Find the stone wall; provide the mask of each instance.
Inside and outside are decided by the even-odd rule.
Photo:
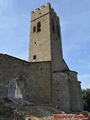
[[[77,79],[77,72],[68,70],[66,71],[61,72],[57,71],[52,73],[52,91],[51,89],[52,93],[52,103],[53,107],[54,107],[60,110],[67,111],[65,112],[72,111],[81,111],[83,110],[82,101],[82,95],[81,90],[80,83]]]
[[[26,61],[21,60],[7,55],[0,54],[0,98],[5,97],[8,95],[8,86],[10,82],[11,79],[16,78],[22,76],[22,81],[24,80],[25,97],[25,99],[27,99],[34,102],[43,103],[43,102],[46,103],[50,102],[51,89],[50,86],[50,62],[44,62],[30,63]]]
[[[50,37],[51,41],[51,57],[52,71],[58,71],[56,70],[60,71],[63,70],[64,67],[63,62],[62,47],[61,35],[60,28],[60,24],[57,18],[57,16],[54,16],[54,12],[55,11],[51,12],[50,17],[50,33],[51,39]],[[59,37],[57,34],[59,31]],[[58,26],[58,31],[57,29]]]
[[[52,71],[59,71],[63,70],[64,66],[63,68],[63,64],[62,53],[60,41],[56,36],[51,35],[52,37],[52,38],[51,42],[52,40],[51,45],[51,55],[52,53],[51,57],[52,61],[51,59],[52,67]]]
[[[40,62],[38,63],[31,63],[31,66],[28,72],[28,77],[30,77],[29,80],[27,78],[27,89],[28,87],[27,92],[28,94],[25,96],[32,101],[33,101],[40,103],[44,103],[42,102],[47,103],[50,101],[51,101],[51,91],[50,76],[51,78],[50,73],[50,62]],[[29,91],[31,92],[28,92]],[[31,97],[28,97],[29,96]]]
[[[53,77],[52,80],[53,78],[52,83],[52,103],[54,107],[62,111],[67,111],[65,112],[70,111],[70,103],[69,88],[69,83],[67,74],[62,72],[57,72],[59,73],[55,72],[57,73],[53,73]]]
[[[83,110],[82,103],[82,97],[80,83],[77,79],[77,73],[73,71],[69,71],[68,73],[69,79],[69,84],[70,98],[70,107],[71,111],[82,111]]]
[[[38,62],[43,61],[49,61],[51,60],[51,56],[50,41],[50,37],[49,22],[49,14],[46,15],[38,19],[35,19],[37,20],[31,22],[30,37],[30,48],[29,52],[30,50],[29,55],[29,61],[31,62],[35,62],[36,60],[36,62],[40,61]],[[40,21],[41,23],[41,31],[39,32],[37,32],[37,23]],[[33,31],[33,27],[36,26],[36,31],[34,34]],[[34,60],[33,61],[33,56],[36,55],[36,59]]]

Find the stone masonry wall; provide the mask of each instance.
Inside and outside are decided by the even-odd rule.
[[[34,20],[36,21],[31,21],[30,36],[30,44],[29,57],[29,61],[31,62],[50,61],[51,59],[51,53],[50,40],[50,36],[49,23],[50,25],[49,20],[49,14],[48,14],[44,16],[39,18],[39,19]],[[39,22],[41,22],[41,31],[39,32],[37,32],[37,24]],[[36,31],[34,34],[33,31],[33,27],[36,26]],[[36,59],[33,60],[33,56],[36,55]]]
[[[81,92],[80,83],[77,79],[77,73],[72,71],[70,71],[68,72],[69,80],[69,84],[70,98],[70,107],[71,111],[82,111],[83,110],[82,105],[82,99]]]
[[[60,28],[60,24],[56,16],[53,16],[53,12],[51,15],[50,13],[50,29],[51,33],[50,31],[51,41],[51,57],[52,71],[59,71],[63,70],[64,66],[63,67],[63,62],[62,47],[61,37]],[[58,37],[57,33],[59,32],[60,35]],[[53,26],[55,27],[53,28],[54,30],[53,32],[52,27]],[[58,25],[58,29],[59,29],[57,32],[57,27]],[[52,22],[53,19],[54,25]]]
[[[50,24],[49,15],[50,17],[49,12],[49,3],[48,5],[44,7],[43,5],[42,8],[39,10],[38,8],[34,13],[33,11],[31,15],[31,19],[30,34],[30,40],[29,55],[29,60],[30,62],[47,61],[51,61],[51,53],[50,38]],[[37,25],[38,22],[42,23],[41,24],[41,29],[38,33],[37,28],[38,28]],[[35,25],[36,30],[37,31],[33,32],[33,28]],[[36,55],[36,59],[33,59],[33,56]]]
[[[43,103],[47,103],[49,102],[51,98],[50,97],[51,93],[50,84],[50,62],[30,63],[13,57],[6,55],[0,54],[0,98],[5,97],[7,97],[8,93],[8,86],[11,79],[16,78],[20,76],[22,76],[22,77],[24,81],[25,95],[25,99],[35,102],[41,103],[45,102]]]
[[[53,78],[52,83],[52,103],[54,107],[62,111],[67,111],[65,112],[70,111],[70,100],[69,96],[70,98],[69,93],[69,86],[68,77],[66,73],[60,72],[55,72],[57,73],[53,73],[53,77],[52,80]]]

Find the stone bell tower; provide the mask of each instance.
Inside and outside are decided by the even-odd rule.
[[[30,41],[29,58],[29,62],[35,62],[48,61],[52,61],[52,71],[61,70],[62,70],[62,45],[61,40],[60,27],[59,18],[56,13],[55,14],[53,7],[52,9],[50,3],[47,3],[47,6],[42,6],[41,9],[37,8],[35,12],[33,11],[32,10],[31,19],[30,36]]]
[[[45,63],[48,62],[49,62],[48,70],[49,75],[48,73],[49,79],[44,80],[43,76],[45,75],[46,78],[48,78],[46,72],[48,71],[45,71],[42,73],[40,70],[39,74],[42,75],[41,81],[38,77],[37,78],[40,83],[43,79],[43,84],[39,87],[41,88],[43,85],[45,89],[43,89],[43,91],[47,91],[46,95],[47,97],[47,93],[49,93],[49,98],[51,98],[47,101],[54,107],[60,110],[66,111],[70,111],[70,110],[74,111],[78,111],[82,110],[81,92],[80,83],[77,79],[77,72],[73,71],[70,70],[65,62],[63,58],[62,51],[62,47],[60,23],[59,18],[54,10],[48,2],[46,6],[42,6],[39,10],[39,8],[36,9],[36,11],[32,11],[31,16],[30,38],[29,55],[29,62],[32,63],[32,62],[37,64],[38,62],[41,64],[43,63],[45,66],[44,65],[43,70],[48,67],[46,67]],[[45,83],[48,83],[46,87],[45,84]],[[47,90],[48,87],[49,91],[49,92]],[[37,76],[39,75],[35,75]],[[41,93],[41,90],[40,91]]]

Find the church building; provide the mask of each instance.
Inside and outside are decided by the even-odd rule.
[[[45,7],[44,5],[34,11],[31,12],[30,36],[29,55],[29,61],[25,61],[5,54],[0,54],[0,98],[3,99],[3,97],[10,97],[14,99],[24,99],[31,102],[38,104],[46,104],[57,109],[61,111],[83,111],[82,100],[81,87],[80,82],[77,77],[77,72],[75,71],[70,70],[63,57],[62,48],[61,33],[60,20],[53,8],[52,8],[50,3],[46,3],[48,4]]]

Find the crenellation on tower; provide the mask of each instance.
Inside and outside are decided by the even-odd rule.
[[[41,7],[41,8],[45,8],[45,5],[44,5],[42,6]]]
[[[51,5],[48,1],[47,6],[51,7]]]
[[[34,13],[34,11],[30,12],[33,13]]]
[[[50,9],[50,13],[53,18],[58,24],[59,26],[59,17],[56,12],[55,12],[53,7]]]
[[[40,10],[40,8],[38,8],[37,7],[36,12]]]
[[[48,2],[46,6],[44,5],[40,7],[42,8],[38,8],[32,13],[31,14],[32,18],[31,16],[31,21],[43,16],[43,15],[48,14],[51,8],[50,2],[49,4]]]
[[[31,20],[32,21],[39,18],[40,17],[44,17],[42,16],[50,13],[57,22],[59,23],[59,17],[56,12],[55,13],[53,6],[52,8],[50,3],[47,3],[46,7],[45,5],[41,6],[41,8],[37,8],[36,10],[31,13],[31,17],[32,15]]]

